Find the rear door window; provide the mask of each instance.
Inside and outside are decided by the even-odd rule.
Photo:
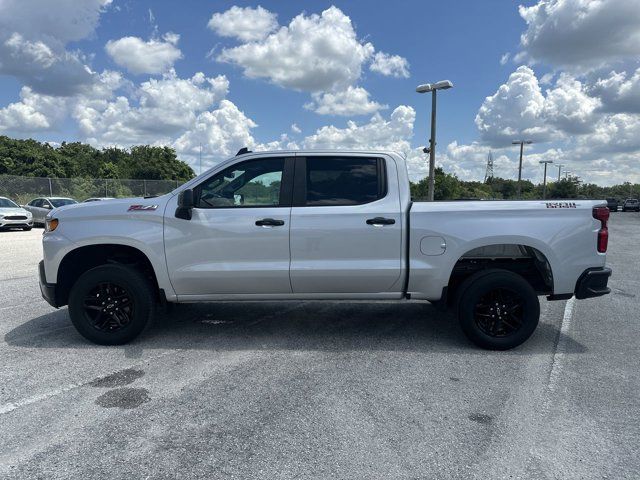
[[[377,158],[351,157],[306,157],[304,206],[342,206],[366,204],[375,201],[384,197],[386,193],[384,166],[384,160]]]

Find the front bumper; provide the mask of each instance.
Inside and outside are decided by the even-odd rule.
[[[612,273],[612,269],[605,267],[601,267],[599,268],[592,268],[585,270],[576,283],[575,295],[576,299],[583,299],[601,296],[610,293],[611,289],[607,286],[608,280]]]
[[[58,308],[60,305],[57,304],[56,297],[56,284],[50,284],[46,282],[46,279],[44,267],[44,261],[40,261],[39,266],[39,281],[41,293],[43,298],[52,306]]]
[[[24,220],[11,220],[4,218],[0,220],[0,228],[29,228],[33,227],[33,219],[31,218]]]

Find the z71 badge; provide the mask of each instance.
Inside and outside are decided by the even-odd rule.
[[[159,205],[147,205],[133,204],[135,205],[131,205],[128,209],[128,211],[153,211],[157,209]]]
[[[546,202],[546,208],[577,208],[576,203],[572,202]]]

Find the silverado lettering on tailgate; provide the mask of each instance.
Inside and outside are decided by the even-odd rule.
[[[577,208],[577,206],[575,202],[546,202],[546,208]]]

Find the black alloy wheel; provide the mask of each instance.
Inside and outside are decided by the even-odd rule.
[[[109,332],[115,332],[125,327],[131,323],[134,313],[135,305],[130,294],[122,287],[113,283],[100,283],[84,297],[84,307],[85,313],[93,327],[100,331]]]
[[[537,294],[527,280],[513,272],[501,269],[487,269],[473,274],[462,283],[458,289],[457,298],[458,317],[462,330],[471,341],[482,348],[496,350],[504,350],[516,347],[528,339],[534,332],[539,322],[540,308]]]
[[[521,296],[515,291],[504,288],[498,288],[489,292],[480,298],[475,307],[475,322],[479,329],[484,333],[492,337],[505,337],[514,334],[522,327],[524,302]]]
[[[69,297],[69,314],[72,322],[80,334],[92,342],[103,345],[117,345],[126,343],[132,340],[145,330],[153,316],[157,295],[149,278],[137,267],[118,264],[106,264],[89,270],[80,275],[71,289]]]

